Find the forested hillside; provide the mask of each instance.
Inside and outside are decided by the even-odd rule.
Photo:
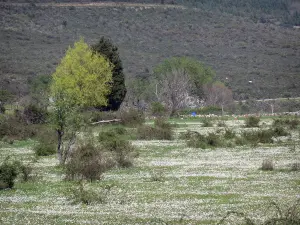
[[[157,1],[122,1],[124,2],[147,3],[152,5],[130,5],[124,4],[94,5],[84,5],[85,0],[78,4],[63,6],[58,5],[52,1],[39,1],[33,1],[29,4],[10,4],[26,2],[21,0],[9,1],[0,1],[0,47],[1,51],[0,60],[0,87],[20,96],[26,95],[29,90],[29,84],[33,77],[52,73],[69,46],[82,37],[90,44],[95,44],[102,36],[109,37],[119,48],[127,79],[138,76],[150,76],[154,67],[167,57],[178,56],[188,56],[199,60],[212,67],[216,72],[218,79],[226,83],[233,90],[235,99],[285,97],[300,95],[300,30],[292,27],[299,24],[299,18],[297,2],[280,0],[253,0],[245,1],[229,0]],[[60,3],[69,1],[55,1]]]

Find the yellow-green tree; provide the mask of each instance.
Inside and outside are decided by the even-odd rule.
[[[107,96],[110,92],[112,76],[112,65],[104,57],[97,53],[93,53],[89,46],[82,39],[73,45],[75,46],[69,48],[65,56],[61,61],[52,77],[52,81],[50,89],[53,102],[54,125],[58,135],[58,145],[57,150],[58,158],[61,164],[64,164],[70,152],[70,147],[75,141],[76,137],[76,133],[80,127],[80,123],[79,110],[84,107],[97,106],[101,105],[105,106],[107,103]],[[68,142],[64,144],[65,137],[67,137]]]

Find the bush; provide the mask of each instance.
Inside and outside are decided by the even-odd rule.
[[[267,171],[271,171],[274,170],[274,164],[272,160],[270,159],[267,159],[263,160],[261,168],[261,170]]]
[[[300,171],[300,162],[296,162],[292,164],[291,169],[293,171]]]
[[[116,133],[103,132],[104,134],[99,133],[99,140],[105,150],[113,153],[113,158],[117,167],[129,167],[133,165],[132,160],[135,155],[135,149],[129,141],[121,139]],[[103,137],[106,136],[105,140]]]
[[[208,148],[212,148],[219,147],[223,146],[221,138],[217,135],[213,133],[209,133],[207,136],[196,133],[197,134],[193,134],[192,136],[187,142],[188,147],[200,148],[204,149]]]
[[[165,119],[161,118],[157,118],[154,122],[154,127],[143,125],[145,126],[142,126],[138,127],[137,132],[138,138],[141,139],[152,140],[150,139],[167,140],[172,140],[173,136],[173,128],[171,124],[167,122],[166,121]]]
[[[143,124],[145,122],[145,118],[144,114],[140,111],[133,109],[129,109],[129,111],[124,111],[120,112],[120,115],[121,123],[126,126],[135,127],[135,126]]]
[[[14,115],[10,116],[5,116],[0,118],[0,138],[2,138],[7,135],[7,138],[12,138],[17,140],[21,140],[25,139],[30,138],[36,135],[37,132],[34,126],[25,124],[19,117],[18,115]]]
[[[2,164],[0,166],[0,189],[13,188],[15,180],[19,173],[20,165],[21,165],[20,162],[16,161],[10,161],[9,158],[6,158]]]
[[[6,110],[3,104],[0,103],[0,114],[4,114]]]
[[[285,118],[287,119],[276,119],[274,120],[272,126],[273,124],[273,127],[287,126],[290,129],[296,129],[300,124],[300,120],[296,119],[297,118],[293,119]]]
[[[229,129],[226,129],[224,134],[224,138],[227,139],[232,139],[236,137],[236,136],[235,132]]]
[[[259,117],[249,116],[251,117],[247,117],[245,121],[245,126],[248,127],[259,127],[260,118]]]
[[[159,102],[153,102],[151,105],[151,112],[153,116],[158,116],[156,117],[164,116],[166,114],[167,110],[164,106],[164,105]]]
[[[37,139],[39,143],[36,145],[35,145],[33,149],[36,155],[39,156],[47,156],[52,155],[56,153],[56,148],[57,148],[56,144],[57,140],[56,139],[56,135],[54,131],[50,129],[46,128],[39,132]]]
[[[69,180],[77,180],[86,179],[92,182],[92,181],[96,180],[100,180],[102,175],[105,171],[113,166],[113,163],[109,162],[109,158],[106,158],[103,152],[100,148],[96,146],[90,141],[78,146],[71,155],[69,161],[65,164],[66,170],[66,178]]]
[[[41,108],[35,105],[31,104],[24,108],[23,115],[23,119],[29,124],[42,124],[46,122],[48,115],[48,114],[47,110]]]
[[[78,187],[73,189],[72,192],[72,199],[74,204],[81,203],[86,205],[90,205],[93,203],[104,203],[106,202],[106,198],[107,192],[110,190],[105,189],[105,192],[101,194],[90,189],[85,186],[81,180]]]
[[[272,130],[257,130],[259,131],[243,132],[242,134],[242,138],[244,138],[247,142],[252,144],[265,143],[273,143],[273,139],[271,138],[275,135],[274,134]]]
[[[207,118],[204,118],[202,122],[203,122],[202,126],[205,127],[212,127],[213,125],[212,120]]]

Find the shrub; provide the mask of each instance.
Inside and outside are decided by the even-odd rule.
[[[19,172],[20,163],[16,161],[10,161],[9,158],[6,158],[4,162],[0,165],[0,189],[13,188],[14,184],[14,182]]]
[[[205,127],[212,127],[213,126],[212,121],[211,119],[205,118],[204,118],[202,122],[203,122],[202,126]]]
[[[145,126],[142,126],[138,127],[137,132],[138,138],[141,139],[145,139],[149,140],[153,139],[164,140],[172,140],[173,136],[173,128],[171,124],[167,122],[166,121],[165,119],[161,118],[157,118],[154,122],[154,127],[143,125]]]
[[[252,144],[265,143],[273,143],[273,138],[272,140],[273,135],[274,135],[272,130],[257,130],[259,131],[243,132],[242,134],[242,138],[244,138],[247,142]]]
[[[261,170],[267,171],[271,171],[274,170],[274,164],[272,160],[270,159],[267,159],[263,160],[261,168]]]
[[[0,103],[0,115],[1,113],[4,114],[6,110],[3,104]]]
[[[27,123],[34,124],[42,124],[46,122],[48,115],[48,114],[47,110],[41,108],[35,105],[31,104],[24,108],[23,114],[23,118]]]
[[[47,128],[42,130],[39,132],[37,139],[39,143],[36,145],[35,145],[33,149],[36,155],[39,156],[47,156],[52,155],[56,153],[56,135],[54,131]]]
[[[207,136],[196,133],[198,134],[193,134],[192,136],[187,142],[188,147],[200,148],[204,149],[209,148],[219,147],[223,146],[221,138],[217,135],[213,133],[209,133]]]
[[[272,130],[274,136],[277,137],[282,136],[286,136],[290,135],[290,133],[286,131],[283,127],[279,126],[277,127],[276,127],[273,129]]]
[[[297,118],[293,119],[285,118],[287,119],[276,119],[274,120],[272,125],[274,126],[272,127],[286,126],[290,128],[291,129],[296,129],[300,124],[300,120],[296,119]]]
[[[235,132],[229,129],[226,129],[224,134],[224,138],[227,139],[232,139],[236,137],[236,136]]]
[[[4,138],[2,137],[6,136],[9,138],[18,139],[16,140],[21,140],[29,138],[35,136],[37,132],[34,126],[29,125],[25,124],[22,120],[20,120],[19,116],[15,115],[11,115],[9,116],[5,116],[0,118],[0,138]]]
[[[145,121],[145,117],[143,113],[142,112],[135,109],[129,109],[128,111],[124,111],[120,112],[120,116],[121,122],[123,125],[128,126],[135,127],[135,126],[143,124]]]
[[[157,117],[164,116],[166,114],[167,110],[164,105],[159,102],[153,102],[151,105],[151,112],[153,116],[159,116]]]
[[[291,165],[291,170],[294,171],[300,171],[300,162],[296,162]]]
[[[94,142],[89,141],[78,146],[71,155],[69,160],[66,164],[66,178],[70,180],[82,179],[86,179],[92,182],[92,181],[96,180],[100,180],[103,173],[108,169],[114,165],[110,162],[108,158],[106,158],[102,150],[93,143]]]
[[[226,127],[227,126],[224,120],[220,120],[219,122],[218,120],[217,126],[220,127]]]
[[[260,118],[259,117],[249,116],[251,117],[247,117],[245,121],[245,126],[248,127],[259,127]]]
[[[81,203],[86,205],[90,205],[93,203],[105,203],[106,201],[108,189],[105,189],[105,192],[101,193],[99,193],[85,186],[81,180],[78,187],[73,189],[72,192],[72,199],[74,204]]]

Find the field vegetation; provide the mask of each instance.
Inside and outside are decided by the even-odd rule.
[[[104,223],[123,224],[241,224],[270,224],[270,221],[280,221],[274,224],[300,224],[299,193],[300,188],[299,171],[300,131],[298,126],[285,132],[274,131],[277,129],[282,130],[289,127],[292,121],[299,121],[299,117],[277,117],[273,119],[261,117],[259,121],[259,127],[248,127],[245,120],[237,120],[233,118],[219,119],[210,119],[210,126],[205,126],[203,118],[149,121],[143,126],[152,127],[149,133],[143,132],[148,138],[140,139],[140,125],[132,126],[115,125],[111,124],[94,126],[80,134],[83,140],[64,168],[60,165],[55,155],[37,156],[35,150],[39,139],[16,140],[11,143],[1,140],[0,173],[0,181],[7,182],[2,168],[12,168],[10,188],[0,191],[0,224],[22,224],[26,223],[35,224],[47,223],[52,224],[72,223],[77,224],[87,223],[100,224]],[[161,140],[152,133],[153,129],[172,129],[172,140]],[[265,131],[272,141],[265,142],[260,138]],[[204,142],[200,145],[192,145],[188,142],[194,139]],[[26,180],[22,178],[26,173]],[[244,141],[237,142],[238,138]]]

